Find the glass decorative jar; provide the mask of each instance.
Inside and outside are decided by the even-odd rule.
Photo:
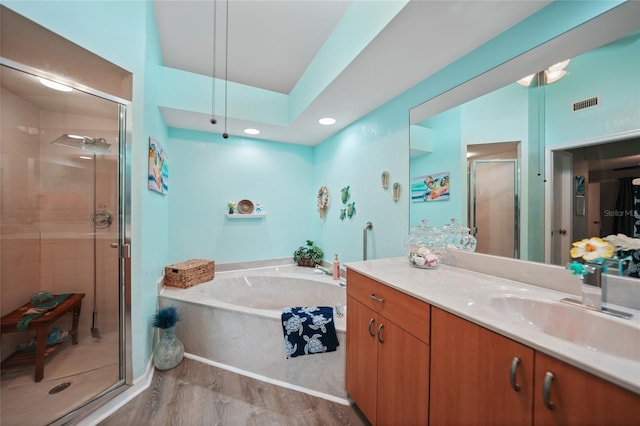
[[[470,232],[470,228],[464,226],[456,221],[456,219],[451,219],[450,224],[443,226],[442,229],[447,248],[450,248],[467,251],[475,251],[477,244],[477,240]]]
[[[438,267],[442,263],[444,255],[446,251],[446,243],[442,230],[429,224],[428,220],[423,219],[420,225],[413,228],[405,241],[405,251],[411,265],[420,268],[429,269]]]
[[[176,367],[182,361],[184,354],[184,344],[175,336],[175,326],[161,329],[160,341],[155,349],[153,356],[153,363],[158,370],[167,370]]]

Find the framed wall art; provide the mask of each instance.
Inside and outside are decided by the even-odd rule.
[[[411,200],[415,203],[423,202],[444,201],[449,200],[450,196],[449,187],[450,172],[442,172],[423,175],[412,178],[411,185]]]
[[[149,137],[148,179],[148,187],[149,189],[162,194],[168,194],[168,179],[169,175],[168,158],[166,152],[158,141],[153,137]]]

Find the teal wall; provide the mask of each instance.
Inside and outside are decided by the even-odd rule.
[[[192,258],[214,259],[216,263],[223,263],[291,257],[295,249],[308,239],[315,240],[318,234],[315,211],[316,198],[313,186],[314,160],[312,147],[279,143],[232,136],[223,140],[222,135],[176,129],[170,129],[168,146],[170,170],[169,211],[168,237],[170,242],[169,259],[172,263]],[[262,204],[266,217],[244,220],[243,215],[227,218],[227,201],[236,202],[243,199]]]
[[[501,142],[526,141],[526,135],[528,124],[528,89],[515,83],[466,103],[461,106],[464,123],[461,128],[463,145]]]
[[[185,105],[172,104],[171,91],[185,82],[199,81],[203,88],[190,99],[176,98],[197,110],[208,111],[203,99],[210,99],[210,79],[161,67],[153,7],[150,1],[5,1],[4,5],[133,73],[133,104],[128,125],[128,136],[132,146],[132,280],[133,370],[135,378],[142,375],[151,355],[153,336],[149,322],[156,305],[157,283],[165,264],[193,256],[213,257],[217,262],[260,259],[287,256],[307,238],[313,238],[329,256],[336,251],[343,261],[362,259],[362,233],[365,222],[373,221],[368,257],[377,258],[403,254],[402,243],[409,230],[409,164],[408,157],[409,131],[408,110],[614,7],[620,1],[558,1],[382,106],[314,148],[310,148],[232,137],[222,142],[219,135],[168,129],[159,112],[158,106],[179,108]],[[161,196],[146,189],[147,139],[153,135],[167,148],[171,173],[169,195]],[[225,202],[246,198],[264,203],[267,216],[263,219],[241,222],[227,220],[224,214]],[[342,221],[338,218],[340,207],[339,190],[348,185],[351,189],[351,201],[356,203],[356,216]],[[326,219],[320,220],[316,210],[316,194],[322,184],[329,188],[331,200]],[[391,189],[383,190],[379,179],[384,170],[390,172],[390,183],[401,183],[401,198],[397,204],[391,200]],[[453,168],[461,147],[447,145],[441,151]],[[438,222],[446,222],[459,207],[443,212]],[[447,134],[444,139],[455,143],[462,135]],[[284,100],[276,100],[278,110],[282,112]],[[438,170],[450,164],[440,162],[433,167]]]
[[[166,232],[157,232],[157,229],[169,229],[168,199],[161,194],[148,190],[148,138],[153,135],[162,145],[167,141],[167,128],[158,108],[157,89],[159,82],[158,67],[161,63],[161,55],[153,6],[150,2],[145,2],[144,51],[143,93],[137,98],[142,100],[143,106],[140,111],[139,102],[134,98],[133,118],[134,122],[130,141],[132,148],[132,281],[131,289],[132,323],[132,340],[134,348],[133,365],[134,377],[139,377],[146,369],[154,346],[155,330],[151,325],[152,317],[158,306],[157,294],[158,282],[164,272],[164,266],[168,264],[169,239]],[[142,115],[142,129],[136,128],[136,112]],[[134,71],[134,86],[136,86],[136,75]]]
[[[640,52],[640,38],[637,33],[574,58],[567,67],[568,73],[564,78],[546,87],[545,120],[546,145],[552,147],[571,142],[621,133],[640,128]],[[594,96],[600,96],[600,106],[573,113],[570,107],[573,102],[590,98]]]
[[[451,219],[455,219],[461,223],[466,223],[465,197],[466,191],[466,169],[464,165],[464,158],[466,150],[462,144],[462,135],[463,125],[462,108],[456,107],[428,119],[420,124],[432,130],[432,153],[426,154],[412,158],[410,167],[412,180],[421,176],[444,172],[448,172],[450,177],[450,196],[449,200],[427,202],[412,202],[410,206],[411,216],[410,227],[416,227],[424,218],[433,226],[441,226],[449,223]]]
[[[320,220],[318,213],[314,214],[315,225],[319,230],[319,241],[324,249],[330,253],[338,253],[341,262],[363,260],[363,233],[366,222],[371,221],[374,227],[367,233],[368,244],[367,255],[368,259],[395,256],[402,254],[402,243],[408,232],[408,148],[409,132],[407,96],[400,96],[322,143],[316,147],[314,196],[321,186],[327,186],[331,197],[326,219]],[[355,203],[356,212],[353,217],[340,220],[340,210],[346,207],[341,201],[340,190],[348,185],[350,190],[350,198],[347,203]],[[400,198],[397,203],[392,200],[393,185],[396,181],[400,184]],[[389,172],[389,189],[383,189],[381,179],[383,171]]]

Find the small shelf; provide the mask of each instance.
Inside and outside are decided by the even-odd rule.
[[[243,213],[231,214],[227,213],[226,216],[230,219],[245,219],[260,218],[264,218],[266,215],[266,213],[261,213],[241,214]]]
[[[33,366],[36,358],[36,352],[34,347],[34,349],[23,351],[19,351],[15,352],[1,362],[1,367],[2,370],[8,369],[16,367]],[[47,346],[44,357],[46,358],[57,349],[58,346],[65,342],[62,342]]]

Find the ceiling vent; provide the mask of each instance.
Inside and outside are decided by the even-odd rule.
[[[599,98],[600,97],[596,96],[587,99],[575,102],[572,105],[572,111],[575,112],[586,109],[598,106],[599,104]]]

